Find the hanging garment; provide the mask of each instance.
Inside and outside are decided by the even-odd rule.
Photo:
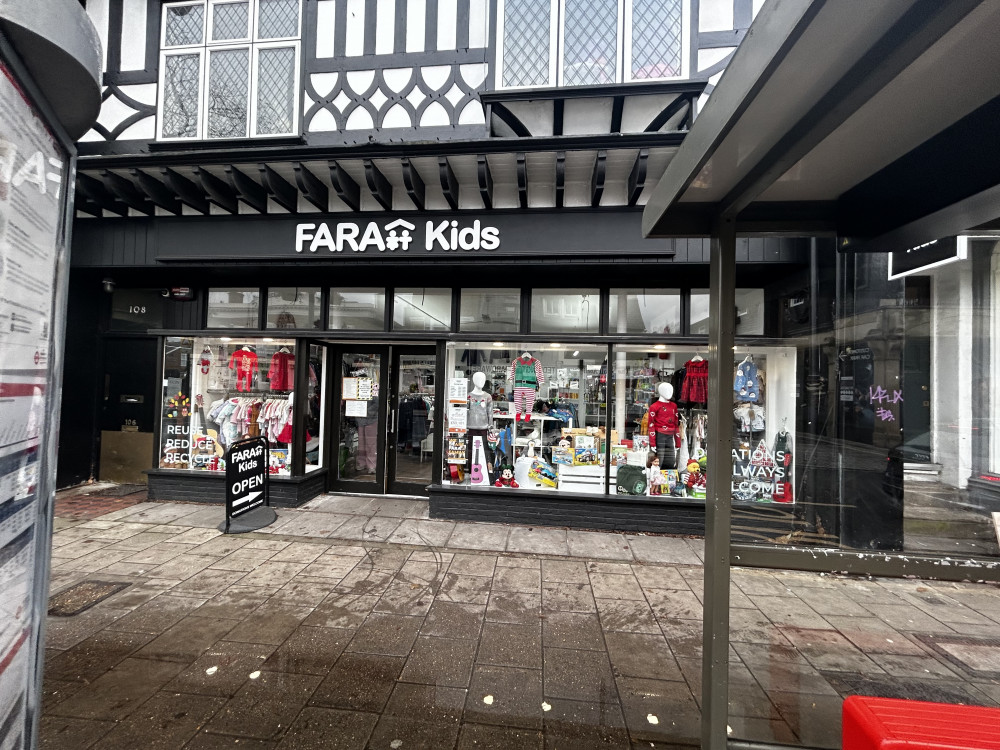
[[[251,391],[253,388],[253,383],[257,373],[258,361],[257,355],[253,352],[242,348],[234,351],[230,358],[228,367],[236,372],[236,390],[243,392]]]
[[[685,365],[685,373],[681,396],[681,400],[693,404],[707,404],[708,398],[708,360],[689,360]]]
[[[686,467],[690,457],[687,432],[687,425],[685,420],[681,419],[680,423],[679,432],[681,441],[677,453],[677,466],[682,468]]]
[[[270,385],[270,390],[275,391],[283,391],[292,390],[294,382],[295,358],[290,352],[279,351],[272,356],[269,370],[267,375]]]
[[[760,399],[760,382],[757,367],[752,360],[746,359],[736,367],[734,375],[734,384],[733,388],[737,399],[744,402],[757,403]]]
[[[515,389],[522,387],[535,389],[545,381],[541,363],[538,359],[531,357],[525,358],[522,356],[513,360],[510,365],[507,379],[513,382]]]

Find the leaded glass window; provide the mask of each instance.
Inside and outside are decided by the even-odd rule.
[[[695,0],[498,0],[498,83],[504,87],[596,85],[684,77],[688,37],[684,30],[690,22],[690,5]]]
[[[165,10],[164,46],[169,47],[193,45],[201,45],[203,38],[204,6],[186,4],[184,5],[168,6]]]
[[[538,0],[507,0],[504,9],[503,44],[503,85],[508,87],[541,86],[550,84],[550,50],[551,12],[549,3]]]
[[[296,48],[292,47],[260,49],[257,68],[257,134],[264,135],[290,132],[294,119],[295,89],[295,64]]]
[[[677,77],[682,75],[682,55],[683,7],[682,0],[632,0],[631,39],[631,76],[633,80]]]
[[[197,138],[199,121],[200,53],[167,55],[164,60],[162,110],[162,136],[166,138]]]
[[[232,138],[295,134],[297,126],[299,44],[301,0],[188,0],[164,4],[163,9],[163,47],[160,88],[161,125],[159,135],[161,139]],[[211,21],[206,33],[206,19]]]
[[[618,0],[566,0],[563,39],[563,84],[568,85],[580,85],[613,83],[617,81],[619,49],[618,40]]]
[[[219,2],[213,5],[212,20],[212,41],[246,40],[249,35],[249,2],[233,2],[223,3]]]
[[[229,138],[246,137],[248,114],[249,69],[249,48],[214,50],[210,51],[208,97],[207,111],[208,115],[208,138]]]
[[[293,38],[299,35],[298,27],[299,19],[299,0],[259,0],[259,11],[257,35],[258,39],[276,39]]]

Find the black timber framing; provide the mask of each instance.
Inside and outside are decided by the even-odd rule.
[[[319,210],[326,212],[329,208],[329,191],[325,184],[318,178],[304,165],[300,162],[293,162],[293,168],[298,188],[304,197]]]
[[[262,214],[267,212],[267,192],[264,187],[232,165],[226,165],[225,171],[238,198],[253,209]]]
[[[331,183],[338,197],[351,209],[355,211],[359,211],[361,207],[360,196],[360,186],[336,161],[332,160],[328,162]]]

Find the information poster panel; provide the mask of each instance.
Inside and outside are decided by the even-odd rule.
[[[32,712],[36,711],[33,678],[39,624],[35,616],[45,613],[44,555],[50,510],[47,506],[50,468],[43,462],[48,450],[41,437],[54,440],[55,429],[47,415],[54,413],[53,358],[53,318],[57,303],[57,271],[64,262],[63,191],[67,158],[8,69],[0,60],[0,580],[0,717],[4,717],[0,746],[24,736]]]
[[[232,445],[226,456],[226,522],[228,527],[229,521],[266,504],[268,497],[269,455],[267,439],[260,437],[240,441]]]

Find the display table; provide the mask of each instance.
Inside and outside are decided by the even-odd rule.
[[[604,494],[605,467],[598,465],[557,465],[559,491],[599,494]],[[617,473],[617,466],[612,464],[610,474],[613,486]]]

